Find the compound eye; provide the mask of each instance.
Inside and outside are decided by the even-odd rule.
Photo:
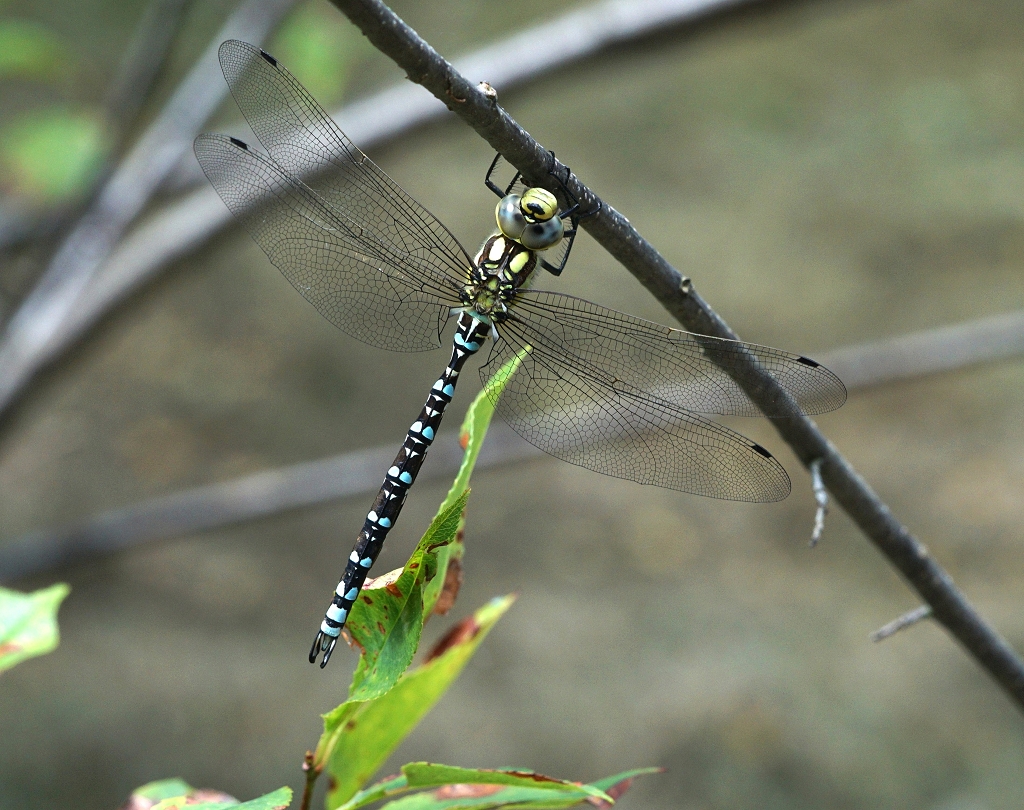
[[[514,240],[518,240],[527,226],[527,222],[521,210],[521,195],[511,194],[504,197],[498,204],[496,210],[496,218],[499,229],[504,236]]]
[[[531,224],[526,227],[519,241],[527,248],[531,250],[545,250],[554,246],[563,239],[563,223],[560,218],[555,217],[544,221]]]
[[[553,194],[545,189],[536,187],[532,187],[524,192],[520,204],[521,211],[529,218],[539,222],[551,220],[556,214],[558,210],[557,200]]]

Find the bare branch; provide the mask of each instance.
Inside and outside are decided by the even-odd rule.
[[[40,280],[11,319],[0,342],[0,413],[5,410],[30,377],[52,356],[51,341],[77,305],[83,293],[124,232],[189,147],[196,134],[227,93],[219,71],[216,52],[220,41],[233,35],[261,39],[275,24],[295,0],[247,0],[227,21],[212,44],[173,95],[166,106],[107,181],[92,204],[57,251]]]
[[[117,127],[120,137],[131,126],[162,69],[191,0],[150,0],[137,27],[116,77],[106,95],[105,104],[108,119]]]
[[[1024,353],[1024,312],[1013,312],[841,349],[819,359],[838,375],[848,387],[862,388],[912,376],[941,372],[976,364],[997,360]]]
[[[875,631],[868,635],[870,640],[877,643],[904,629],[908,628],[931,616],[932,611],[929,605],[922,605],[906,613]]]
[[[51,319],[45,334],[12,358],[18,337],[10,331],[0,344],[0,414],[39,370],[73,345],[110,309],[160,272],[165,265],[195,249],[232,219],[208,184],[190,153],[184,154],[165,183],[179,189],[201,181],[202,188],[164,209],[162,213],[132,233],[115,251],[100,257],[73,307],[65,306]],[[668,26],[680,24],[739,4],[741,0],[605,0],[496,42],[457,61],[458,68],[471,75],[490,76],[505,89],[589,55],[604,47],[638,38]],[[445,106],[416,86],[404,83],[346,107],[335,116],[348,134],[364,148],[378,141],[389,138],[443,114]],[[33,225],[13,211],[0,213],[0,242],[6,229],[15,239]],[[264,34],[254,26],[247,32],[237,26],[229,32],[226,25],[216,40],[233,37],[258,42]],[[224,90],[218,74],[204,74],[208,86]],[[508,54],[528,47],[529,59],[508,59]],[[118,232],[118,239],[129,222],[125,221]],[[380,116],[379,109],[388,109],[388,116]]]
[[[34,532],[0,545],[0,582],[6,582],[145,542],[216,528],[309,505],[374,491],[379,487],[379,473],[394,458],[394,447],[390,445],[262,472],[221,483],[186,490],[94,516],[88,520],[53,531]],[[491,428],[476,465],[478,469],[544,454],[522,440],[502,423]],[[451,475],[459,466],[463,453],[455,434],[443,434],[436,439],[423,471],[430,475]]]
[[[833,496],[869,538],[929,604],[937,620],[945,626],[1019,705],[1024,709],[1024,664],[1005,640],[989,627],[922,543],[897,521],[887,506],[800,409],[784,389],[753,362],[728,372],[753,400],[779,412],[779,403],[788,403],[787,416],[771,420],[779,432],[805,465],[822,458],[822,477]],[[332,0],[363,32],[371,42],[403,68],[410,79],[423,85],[473,128],[531,182],[559,191],[553,172],[566,176],[568,170],[528,134],[505,110],[462,75],[379,0]],[[584,221],[584,228],[616,258],[691,332],[735,340],[736,336],[721,317],[702,300],[690,280],[684,277],[616,211],[604,203],[575,176],[567,176],[567,186],[586,211],[601,207],[600,213]]]
[[[376,473],[393,457],[394,447],[389,445],[276,469],[166,495],[121,509],[108,511],[55,530],[40,530],[0,544],[0,582],[7,582],[139,544],[212,529],[269,516],[283,511],[376,491]],[[885,341],[888,353],[898,356],[907,354],[906,345],[925,351],[930,338],[965,364],[995,358],[975,349],[960,351],[951,336],[958,335],[969,343],[978,332],[988,334],[993,320],[1017,325],[1017,331],[1024,335],[1024,313],[979,320],[940,329],[916,333]],[[503,422],[492,424],[477,465],[482,468],[543,456],[542,452],[518,438]],[[442,434],[437,440],[421,475],[449,477],[457,471],[462,455],[454,435]],[[871,373],[867,363],[878,354],[878,343],[838,350],[821,359],[843,358],[849,367],[862,369],[849,390],[874,384],[877,376]],[[908,379],[935,371],[927,364],[921,369],[902,365],[896,378],[892,367],[883,363],[887,380]],[[168,250],[173,244],[174,228],[156,228],[154,236],[168,234]],[[819,504],[819,484],[824,495],[819,464],[811,464],[820,473],[812,484]],[[225,210],[218,199],[216,211],[201,210],[192,213],[199,218]],[[145,250],[147,240],[139,238],[139,250]]]

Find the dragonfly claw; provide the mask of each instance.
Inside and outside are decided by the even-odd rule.
[[[324,654],[320,666],[321,669],[326,666],[337,643],[337,637],[329,636],[322,631],[318,631],[317,635],[311,648],[308,661],[315,664],[317,657],[322,650]]]

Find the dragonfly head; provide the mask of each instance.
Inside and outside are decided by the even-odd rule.
[[[522,195],[514,194],[506,195],[498,204],[496,211],[497,224],[503,235],[520,243],[531,250],[547,250],[562,240],[564,229],[561,218],[557,216],[558,210],[557,200],[553,194],[545,189],[533,187],[526,190]]]

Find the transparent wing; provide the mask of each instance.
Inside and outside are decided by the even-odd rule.
[[[651,397],[582,361],[575,352],[563,353],[542,341],[523,319],[511,319],[501,326],[502,339],[495,344],[480,376],[486,381],[519,352],[525,355],[495,404],[496,412],[523,438],[556,458],[611,476],[715,498],[756,502],[779,501],[788,495],[792,486],[784,469],[766,450],[746,438],[695,413]]]
[[[244,42],[229,40],[220,45],[219,56],[223,73],[238,106],[268,153],[285,173],[300,179],[329,206],[343,213],[354,222],[373,230],[379,239],[456,283],[465,282],[472,264],[469,255],[448,229],[368,158],[348,138],[295,77],[266,53]]]
[[[806,413],[817,414],[837,409],[846,401],[846,388],[834,373],[809,358],[768,347],[694,334],[630,316],[575,297],[542,291],[524,291],[517,297],[513,319],[498,328],[503,335],[511,327],[523,341],[548,354],[563,354],[575,366],[586,369],[610,386],[624,386],[675,407],[706,414],[774,417],[783,415],[783,402],[775,410],[770,403],[764,413],[726,372],[754,358],[797,402]]]
[[[222,199],[293,286],[329,320],[355,339],[383,348],[400,351],[422,351],[440,346],[439,332],[452,307],[461,304],[456,283],[421,256],[403,252],[400,246],[380,236],[375,229],[324,203],[320,197],[270,159],[234,139],[217,135],[202,135],[195,141],[195,152],[202,168]]]

